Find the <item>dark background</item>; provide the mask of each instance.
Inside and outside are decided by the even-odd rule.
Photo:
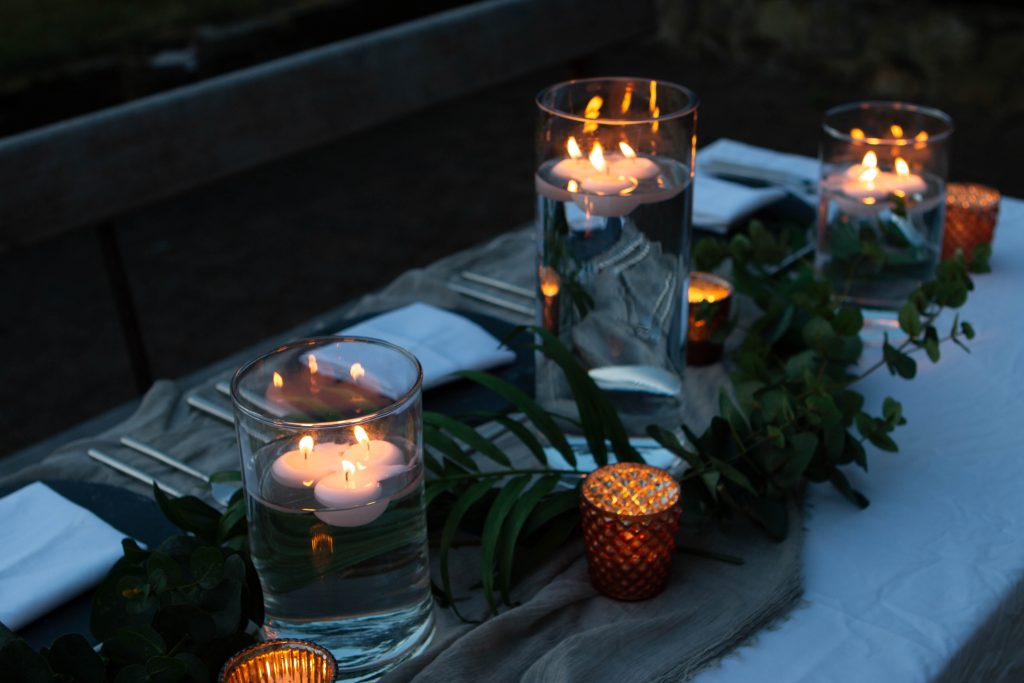
[[[400,274],[533,219],[533,95],[544,86],[565,78],[595,75],[630,75],[671,80],[688,86],[700,95],[699,145],[724,136],[781,150],[815,155],[820,114],[830,105],[865,98],[905,99],[946,109],[956,121],[950,179],[988,183],[1010,196],[1024,196],[1024,177],[1016,170],[1024,154],[1024,97],[1020,91],[1019,70],[1024,61],[1023,12],[1010,3],[889,3],[873,1],[724,0],[663,5],[658,34],[609,48],[574,63],[548,69],[256,169],[124,217],[116,225],[155,376],[176,378],[384,284]],[[95,235],[81,230],[0,254],[0,350],[4,363],[0,394],[0,455],[6,454],[137,396]],[[52,87],[46,107],[38,106],[40,124],[75,101],[75,92]],[[31,127],[31,106],[21,110],[12,129]]]

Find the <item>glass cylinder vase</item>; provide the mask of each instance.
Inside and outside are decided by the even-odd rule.
[[[543,90],[537,98],[540,116],[537,139],[538,323],[557,337],[572,351],[598,385],[608,393],[630,433],[640,434],[649,423],[675,429],[681,417],[687,306],[693,166],[695,156],[697,97],[684,87],[665,82],[632,78],[597,78],[560,83]],[[575,412],[571,391],[560,370],[544,357],[537,357],[536,398],[548,409],[561,415]]]
[[[953,129],[951,117],[938,110],[900,102],[861,102],[834,107],[825,113],[820,149],[821,172],[815,265],[819,273],[827,278],[844,301],[863,307],[885,310],[897,310],[920,284],[934,276],[942,245],[949,142]]]
[[[372,680],[425,647],[433,632],[423,480],[421,393],[422,372],[417,359],[403,349],[383,341],[353,337],[307,339],[282,346],[240,368],[231,384],[247,505],[251,556],[264,590],[265,616],[264,637],[306,639],[329,649],[337,660],[340,680]]]

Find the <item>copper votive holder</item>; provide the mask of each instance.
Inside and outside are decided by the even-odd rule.
[[[718,333],[724,330],[728,323],[733,287],[727,280],[714,274],[696,271],[691,273],[688,292],[689,312],[688,318],[686,360],[688,365],[697,366],[707,365],[720,361],[723,354],[723,342],[717,338]]]
[[[648,599],[663,591],[669,577],[681,510],[679,505],[680,489],[678,482],[663,470],[640,463],[617,463],[600,468],[587,476],[582,486],[581,507],[583,533],[591,581],[596,590],[616,600],[634,601]]]
[[[978,184],[950,183],[946,189],[946,215],[941,258],[946,259],[954,255],[958,248],[962,250],[965,258],[969,264],[976,245],[992,242],[997,219],[1001,194],[993,188]]]
[[[335,659],[327,649],[309,641],[294,639],[277,639],[256,644],[237,653],[223,665],[217,683],[331,683],[337,675],[337,667]]]

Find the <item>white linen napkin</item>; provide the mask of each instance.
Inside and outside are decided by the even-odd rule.
[[[418,302],[374,317],[346,328],[336,334],[379,338],[404,348],[417,357],[423,369],[424,376],[423,389],[429,389],[456,379],[452,373],[462,370],[484,370],[515,361],[515,353],[501,344],[499,340],[475,323],[461,316],[425,303]]]
[[[696,169],[698,173],[738,177],[764,181],[786,188],[796,196],[814,206],[820,170],[819,162],[814,158],[779,152],[722,137],[698,151]]]
[[[779,187],[755,188],[740,184],[719,179],[699,171],[694,183],[694,198],[693,221],[694,226],[708,231],[724,234],[732,224],[761,208],[781,199],[786,195],[786,190]]]
[[[0,499],[0,620],[10,628],[16,630],[97,584],[122,555],[121,540],[126,536],[89,511],[67,500],[41,482],[35,482]]]

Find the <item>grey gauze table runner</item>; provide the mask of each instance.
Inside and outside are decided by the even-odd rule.
[[[792,508],[789,538],[774,544],[747,527],[709,530],[697,536],[680,538],[683,544],[743,557],[743,567],[678,553],[668,589],[655,599],[636,603],[615,602],[596,593],[588,580],[581,542],[576,541],[526,579],[513,593],[513,606],[490,618],[478,589],[479,571],[474,548],[461,548],[453,554],[454,587],[462,614],[481,623],[463,623],[448,609],[436,608],[438,631],[429,649],[385,678],[390,683],[476,680],[513,681],[677,681],[686,679],[792,609],[801,594],[800,551],[803,533],[799,509]],[[104,482],[142,491],[146,488],[87,458],[87,448],[97,447],[183,491],[206,496],[196,481],[119,446],[119,438],[128,433],[205,472],[239,468],[233,429],[187,407],[184,396],[198,387],[161,380],[147,393],[134,416],[101,435],[68,444],[41,461],[0,482],[5,485],[42,479],[70,479]],[[465,268],[533,288],[534,246],[531,230],[519,230],[401,276],[389,286],[218,364],[203,374],[202,396],[228,405],[211,387],[213,380],[227,378],[240,363],[284,340],[336,331],[343,320],[421,300],[449,308],[475,311],[519,323],[530,321],[458,296],[445,284]],[[687,423],[700,431],[714,413],[718,391],[727,378],[721,366],[687,370]],[[531,456],[510,439],[503,445],[519,459]]]

